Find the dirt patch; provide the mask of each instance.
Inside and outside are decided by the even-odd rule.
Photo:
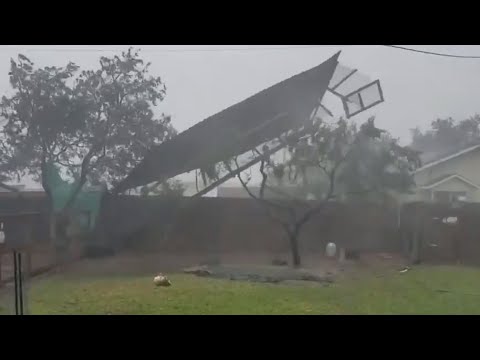
[[[259,266],[225,265],[219,265],[217,266],[202,266],[185,269],[184,273],[205,277],[243,281],[267,283],[277,283],[289,281],[304,281],[320,283],[332,283],[334,280],[334,274],[329,272],[323,272],[300,269],[295,269],[277,266]]]
[[[375,272],[384,273],[389,269],[398,269],[405,263],[401,258],[393,255],[377,254],[362,255],[359,260],[350,261],[340,264],[337,260],[327,259],[320,255],[312,254],[305,254],[302,258],[303,269],[295,270],[288,266],[273,266],[271,261],[277,257],[288,259],[288,254],[189,254],[191,255],[168,253],[130,253],[124,252],[114,256],[96,259],[84,259],[67,264],[55,271],[74,276],[130,276],[180,273],[186,268],[203,265],[202,268],[215,273],[213,276],[235,279],[256,278],[260,277],[260,281],[272,280],[270,277],[279,278],[281,282],[288,281],[308,281],[313,282],[318,281],[322,282],[326,278],[332,277],[335,279],[360,276],[366,272]]]

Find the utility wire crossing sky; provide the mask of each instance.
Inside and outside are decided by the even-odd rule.
[[[294,46],[270,47],[260,47],[260,46],[248,48],[229,48],[227,47],[223,48],[189,49],[145,49],[146,52],[164,53],[173,52],[171,53],[204,52],[235,52],[239,51],[243,52],[248,51],[261,51],[284,50],[307,49],[312,49],[327,45],[296,45]],[[30,48],[29,51],[39,52],[37,51],[48,52],[114,52],[121,51],[124,49],[113,49],[91,48],[80,49],[70,48],[49,48],[47,46],[40,48]],[[465,59],[480,59],[480,56],[472,55],[460,55],[434,52],[394,45],[378,45],[380,46],[389,47],[402,50],[414,52],[422,54]],[[19,46],[10,46],[9,49],[23,48]],[[350,45],[341,45],[344,46],[352,46]]]
[[[146,62],[151,62],[150,74],[161,77],[167,88],[165,100],[157,107],[156,112],[171,115],[173,124],[179,131],[183,131],[206,118],[267,88],[294,75],[319,65],[341,49],[340,62],[367,75],[373,80],[380,79],[385,97],[385,102],[354,118],[356,122],[361,123],[371,116],[376,116],[376,126],[386,129],[405,144],[410,140],[410,129],[418,126],[424,128],[438,118],[452,118],[462,120],[480,112],[478,97],[480,93],[480,45],[332,45],[227,45],[221,46],[213,45],[130,45],[142,50],[140,54]],[[100,56],[112,56],[128,49],[129,45],[13,45],[0,47],[0,95],[12,93],[8,75],[11,57],[15,59],[20,52],[30,58],[38,67],[51,66],[65,66],[70,60],[84,69],[98,69]]]

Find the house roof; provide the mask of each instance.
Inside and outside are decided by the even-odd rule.
[[[440,185],[453,179],[457,179],[477,189],[480,189],[480,186],[479,186],[466,178],[458,174],[448,174],[437,178],[422,186],[420,186],[424,189],[432,189]]]
[[[159,179],[167,179],[200,168],[204,168],[234,156],[241,154],[290,130],[302,127],[311,115],[314,109],[322,99],[338,64],[339,52],[325,62],[311,69],[296,75],[254,95],[204,120],[171,139],[153,147],[145,156],[139,165],[135,167],[125,179],[116,186],[114,193],[121,193],[129,189],[148,184]]]
[[[480,144],[478,144],[456,152],[452,154],[447,155],[437,160],[428,163],[416,170],[415,173],[417,173],[425,170],[445,162],[463,155],[469,153],[478,149],[480,149]]]
[[[0,192],[17,192],[22,191],[25,187],[25,185],[11,185],[5,184],[2,182],[0,182]]]

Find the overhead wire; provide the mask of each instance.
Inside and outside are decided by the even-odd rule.
[[[419,53],[424,54],[437,56],[454,58],[471,59],[480,59],[480,56],[470,55],[460,55],[444,53],[435,52],[429,51],[410,48],[401,46],[393,45],[382,45],[382,46],[401,50]]]
[[[286,50],[299,49],[309,49],[323,47],[332,47],[351,46],[349,45],[296,45],[292,46],[264,47],[234,48],[229,47],[207,48],[176,49],[160,48],[143,48],[141,52],[175,53],[194,52],[231,52],[254,51]],[[25,48],[25,50],[36,52],[112,52],[123,51],[126,49],[112,48],[53,48],[49,47],[41,48]],[[18,48],[22,48],[22,46],[13,46],[2,48],[6,50],[18,50]]]
[[[289,45],[285,46],[258,46],[243,48],[222,47],[212,48],[185,48],[181,49],[163,48],[146,48],[142,49],[143,52],[166,53],[173,53],[218,52],[241,52],[266,51],[312,49],[317,49],[323,47],[334,47],[355,46],[353,45]],[[31,52],[115,52],[122,51],[125,49],[113,48],[54,48],[45,46],[44,48],[39,47],[33,48],[23,48],[23,46],[7,46],[2,48],[5,50],[19,50],[19,48]],[[380,46],[405,51],[428,55],[454,58],[469,59],[480,59],[480,55],[461,55],[429,51],[396,45],[378,45]]]
[[[243,48],[222,47],[212,48],[185,48],[181,49],[163,48],[146,48],[142,49],[142,52],[158,53],[197,53],[208,52],[212,53],[227,52],[243,52],[266,51],[296,50],[307,49],[317,49],[321,47],[334,47],[355,46],[353,45],[289,45],[287,46],[259,46]],[[61,48],[43,47],[29,48],[14,45],[2,47],[2,50],[6,50],[34,52],[116,52],[123,51],[126,49],[114,48]],[[380,46],[404,51],[427,55],[464,59],[480,59],[480,55],[461,55],[423,50],[396,45],[378,45]]]

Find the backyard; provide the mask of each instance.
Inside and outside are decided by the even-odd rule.
[[[168,275],[172,283],[172,287],[154,287],[152,276],[138,275],[117,275],[99,276],[72,274],[54,274],[35,280],[31,285],[28,292],[29,314],[104,314],[108,315],[125,314],[480,314],[480,269],[456,266],[418,266],[404,273],[392,269],[379,272],[371,271],[341,278],[330,284],[319,284],[299,281],[276,284],[267,284],[206,278],[182,274]],[[7,311],[4,304],[2,313]]]

